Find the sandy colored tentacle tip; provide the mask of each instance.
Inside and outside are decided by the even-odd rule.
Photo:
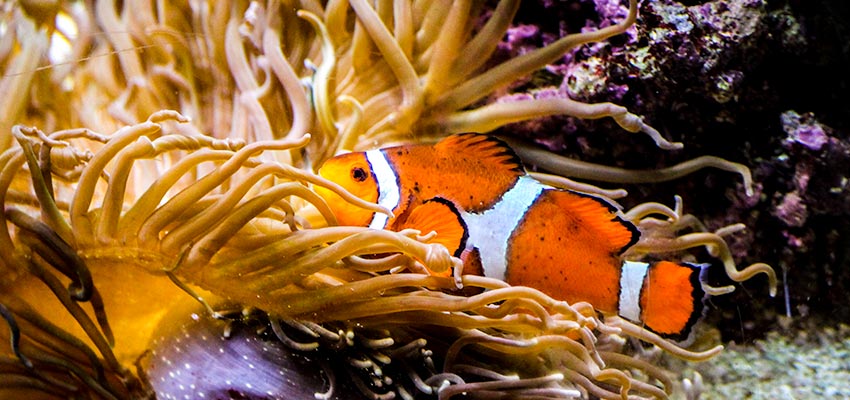
[[[187,123],[192,122],[190,118],[183,115],[177,111],[171,110],[160,110],[150,115],[147,121],[153,123],[159,123],[164,121],[171,120],[176,121],[180,123]]]

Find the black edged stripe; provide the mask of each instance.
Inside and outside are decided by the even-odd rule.
[[[707,300],[709,296],[704,290],[702,286],[707,279],[708,270],[709,264],[697,264],[685,262],[677,262],[678,265],[689,267],[692,269],[689,278],[692,289],[691,295],[693,300],[693,309],[688,320],[681,331],[675,334],[663,334],[655,331],[647,326],[642,326],[646,329],[663,337],[685,345],[689,344],[693,340],[692,335],[693,327],[705,316],[707,309]],[[657,262],[650,262],[650,270]],[[647,280],[649,277],[649,273],[647,273]],[[641,293],[641,297],[645,294]]]

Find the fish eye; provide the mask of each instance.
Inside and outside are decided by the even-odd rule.
[[[361,167],[354,167],[351,171],[351,178],[358,182],[362,182],[366,180],[368,176],[368,175],[365,170]]]

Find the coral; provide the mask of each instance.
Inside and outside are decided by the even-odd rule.
[[[787,194],[783,197],[781,202],[776,208],[773,214],[788,226],[791,227],[800,227],[804,225],[808,216],[807,208],[800,196],[797,192],[792,192]],[[793,246],[791,247],[799,247],[799,245]]]
[[[614,100],[632,110],[636,110],[668,137],[687,144],[678,152],[659,152],[643,138],[617,135],[607,121],[590,121],[558,116],[511,125],[500,130],[503,135],[522,136],[570,158],[596,162],[615,160],[619,168],[658,168],[710,153],[752,167],[754,196],[744,196],[739,188],[730,188],[721,174],[699,174],[697,179],[645,186],[625,186],[631,195],[621,200],[625,206],[648,200],[666,202],[675,194],[681,195],[692,213],[700,215],[710,228],[741,222],[753,228],[725,237],[735,259],[756,258],[783,267],[786,279],[783,296],[773,300],[738,294],[715,299],[718,308],[728,310],[709,317],[723,330],[724,338],[739,341],[752,340],[788,324],[781,315],[791,315],[796,327],[807,318],[820,318],[827,326],[850,316],[844,296],[850,284],[846,245],[850,232],[846,191],[847,177],[848,121],[845,114],[850,104],[846,71],[849,67],[847,3],[827,0],[802,3],[786,1],[645,1],[636,28],[608,41],[576,49],[534,76],[497,94],[508,99],[529,98],[545,92],[587,101]],[[536,36],[522,38],[522,43],[539,43],[558,33],[611,23],[599,10],[606,10],[616,20],[615,1],[586,1],[563,7],[562,3],[547,1],[524,4],[517,15],[518,23],[538,26]]]
[[[829,137],[826,132],[823,126],[814,120],[814,116],[810,113],[805,116],[801,116],[792,110],[786,112],[781,115],[781,120],[783,129],[788,135],[787,140],[790,142],[795,142],[800,144],[813,151],[819,151],[829,141]]]
[[[546,69],[553,75],[547,79],[556,83],[558,96],[585,101],[597,101],[603,99],[629,102],[646,114],[666,113],[676,109],[678,104],[699,99],[720,106],[740,96],[741,85],[752,65],[757,65],[765,55],[759,46],[768,34],[768,15],[764,1],[714,1],[688,7],[671,0],[645,2],[640,29],[629,29],[625,37],[610,45],[601,43],[576,49]],[[626,8],[621,1],[593,1],[593,5],[597,13],[594,20],[587,20],[583,29],[593,29],[610,25],[624,14]],[[533,126],[528,129],[528,135],[540,140],[557,133],[570,134],[575,132],[574,125],[595,130],[594,125],[571,120],[566,130],[558,129],[545,136],[537,135]],[[538,29],[536,34],[539,41],[554,33]],[[511,49],[518,46],[509,43],[501,48]],[[527,33],[519,40],[530,41]],[[687,90],[680,89],[686,81]],[[524,131],[513,126],[512,131]],[[701,119],[699,115],[692,115],[697,120]],[[554,117],[558,122],[564,118]]]

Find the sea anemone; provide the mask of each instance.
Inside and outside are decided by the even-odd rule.
[[[585,118],[611,117],[626,130],[647,133],[661,148],[678,148],[624,108],[610,103],[585,104],[566,99],[542,99],[515,103],[479,104],[491,92],[549,63],[571,48],[622,33],[636,21],[637,1],[630,0],[628,17],[621,23],[595,31],[569,35],[545,47],[495,66],[486,64],[517,10],[518,1],[501,1],[482,24],[475,24],[486,7],[481,1],[314,2],[164,2],[22,3],[4,8],[0,45],[3,93],[30,93],[0,98],[3,155],[0,159],[0,218],[6,229],[0,230],[0,311],[9,328],[3,334],[12,344],[0,352],[0,395],[25,393],[50,398],[172,397],[178,368],[167,343],[178,334],[168,329],[195,312],[222,319],[274,342],[278,352],[307,355],[318,361],[291,368],[322,370],[327,381],[306,391],[327,399],[345,388],[372,398],[469,395],[475,397],[668,397],[673,380],[642,356],[647,351],[631,337],[688,360],[704,360],[719,352],[720,346],[691,352],[619,317],[599,316],[588,303],[567,304],[528,287],[513,287],[494,279],[460,274],[461,264],[427,232],[340,227],[313,186],[324,187],[367,210],[389,212],[312,173],[311,169],[338,152],[399,142],[424,141],[458,131],[484,132],[512,122],[558,113]],[[764,272],[776,287],[772,268],[759,263],[738,271],[722,237],[738,227],[708,233],[695,217],[659,204],[643,204],[625,213],[644,232],[630,258],[704,247],[721,259],[730,278],[738,282]],[[692,167],[716,166],[748,174],[745,167],[709,157],[654,175],[607,169],[611,180],[669,179]],[[255,396],[221,383],[215,389],[197,388],[199,394]],[[209,346],[192,342],[184,350],[200,359]],[[533,163],[559,159],[521,149]],[[551,184],[576,186],[556,176],[536,175]],[[215,330],[179,332],[194,341]],[[430,271],[456,271],[453,277],[427,275]],[[198,300],[206,311],[184,311]],[[570,166],[553,170],[576,177]],[[713,294],[728,292],[726,288],[708,288]]]

